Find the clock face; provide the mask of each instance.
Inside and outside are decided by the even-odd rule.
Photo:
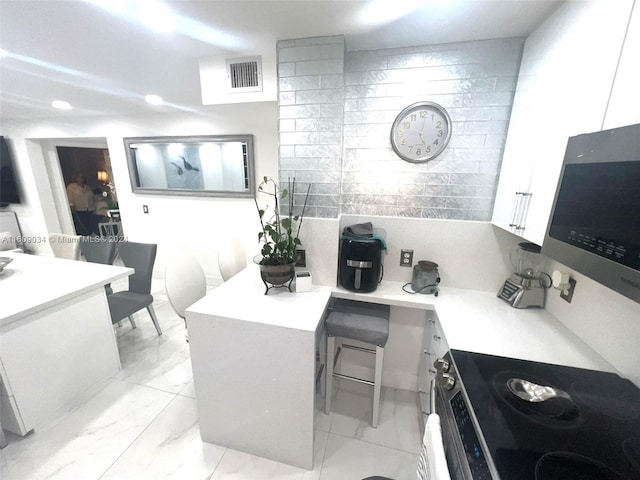
[[[445,109],[439,105],[431,102],[420,102],[406,107],[396,118],[391,128],[391,144],[394,151],[404,160],[415,163],[425,162],[437,156],[447,147],[451,134],[451,120]]]

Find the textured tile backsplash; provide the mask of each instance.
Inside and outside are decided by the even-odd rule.
[[[280,177],[283,182],[294,175],[299,183],[313,183],[306,215],[312,217],[336,218],[340,213],[372,215],[490,221],[524,40],[519,38],[370,51],[346,52],[343,36],[335,36],[282,41],[278,43],[280,138]],[[436,102],[447,109],[453,122],[451,142],[443,154],[426,164],[412,164],[399,159],[390,146],[390,127],[398,113],[409,104],[424,100]]]

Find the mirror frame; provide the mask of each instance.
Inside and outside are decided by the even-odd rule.
[[[255,175],[254,147],[252,134],[239,134],[237,135],[210,135],[186,136],[127,137],[123,139],[128,166],[132,192],[138,194],[193,196],[248,198],[255,198],[256,192]],[[183,144],[208,142],[213,143],[219,142],[226,143],[235,141],[247,143],[247,159],[249,187],[247,191],[219,190],[174,188],[152,188],[140,186],[138,166],[135,159],[131,152],[131,145],[144,143],[149,144],[156,144],[179,143]]]

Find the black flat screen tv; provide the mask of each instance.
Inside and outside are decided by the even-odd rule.
[[[14,203],[21,203],[21,198],[12,157],[8,143],[4,136],[0,136],[0,206],[5,206]]]

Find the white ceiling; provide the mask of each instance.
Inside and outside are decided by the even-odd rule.
[[[0,0],[0,48],[9,53],[0,59],[0,118],[29,118],[59,115],[114,115],[178,109],[201,109],[198,59],[202,57],[221,55],[244,56],[274,49],[276,40],[344,34],[348,50],[362,50],[520,36],[526,36],[562,2],[555,0],[375,0],[395,9],[376,20],[366,15],[372,1],[356,0],[293,0],[267,1],[167,0],[163,1],[177,17],[177,30],[172,33],[160,33],[145,26],[141,22],[98,6],[99,0]],[[147,104],[142,100],[148,92],[162,96],[170,104],[158,108]],[[64,99],[74,106],[73,111],[54,111],[50,104],[53,99]],[[392,16],[405,4],[419,5],[413,11],[393,21]],[[112,6],[127,3],[138,6],[154,0],[105,0]]]

